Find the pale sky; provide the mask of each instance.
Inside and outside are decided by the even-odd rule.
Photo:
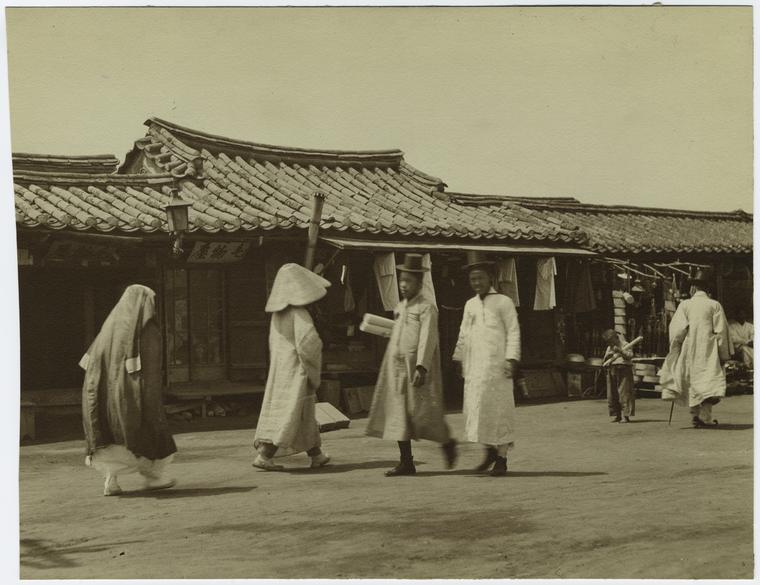
[[[752,7],[537,7],[493,8],[211,8],[207,9],[135,8],[9,8],[7,12],[12,138],[13,151],[64,154],[115,154],[120,160],[144,132],[143,121],[152,115],[203,131],[268,144],[331,149],[402,149],[408,163],[447,182],[449,191],[534,196],[574,196],[586,202],[721,210],[752,209],[753,184],[752,65]]]

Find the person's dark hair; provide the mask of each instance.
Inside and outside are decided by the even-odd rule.
[[[606,329],[602,334],[602,338],[605,343],[609,344],[614,341],[618,341],[619,338],[617,332],[611,329]]]

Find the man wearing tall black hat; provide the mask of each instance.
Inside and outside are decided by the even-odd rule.
[[[507,474],[507,453],[514,447],[515,433],[515,409],[513,385],[514,374],[520,359],[520,331],[517,313],[513,302],[508,296],[497,293],[493,286],[493,262],[488,261],[483,253],[468,251],[466,267],[471,288],[477,294],[465,304],[458,341],[452,359],[461,363],[464,380],[464,394],[465,440],[486,445],[486,458],[476,471],[489,472],[493,476],[502,476]]]
[[[726,380],[723,366],[730,356],[728,326],[722,305],[708,296],[707,290],[712,280],[712,270],[699,269],[691,280],[691,298],[680,303],[669,325],[670,350],[660,374],[660,383],[662,387],[662,399],[689,405],[694,428],[702,428],[717,424],[712,415],[712,408],[726,394]]]
[[[400,464],[386,472],[386,476],[407,476],[416,474],[410,440],[426,439],[441,443],[447,466],[453,468],[457,454],[456,444],[444,419],[437,309],[434,303],[422,293],[422,277],[428,269],[422,265],[422,255],[406,253],[403,265],[396,266],[400,272],[399,287],[403,299],[394,309],[394,325],[381,366],[370,411],[366,434],[398,442],[400,453]]]

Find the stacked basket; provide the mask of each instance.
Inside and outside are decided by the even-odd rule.
[[[665,358],[634,358],[634,381],[635,385],[639,390],[651,392],[661,393],[659,370]]]
[[[615,331],[625,336],[627,334],[626,327],[626,304],[623,291],[613,290],[612,293],[613,299],[614,321],[614,327]]]

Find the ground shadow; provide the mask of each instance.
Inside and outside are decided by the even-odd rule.
[[[631,419],[629,423],[625,423],[625,424],[646,423],[652,423],[659,422],[666,423],[668,419]]]
[[[319,474],[342,473],[361,470],[367,470],[383,468],[391,469],[398,464],[398,460],[387,461],[370,461],[351,463],[328,464],[327,466],[314,469],[307,467],[299,467],[287,468],[277,473],[304,474]]]
[[[710,426],[697,429],[693,427],[689,427],[695,430],[707,430],[722,431],[720,430],[729,431],[733,431],[748,430],[753,428],[754,424],[720,424],[716,425]]]
[[[559,471],[516,471],[508,470],[506,477],[582,477],[607,475],[606,472]],[[464,476],[491,477],[488,473],[480,472],[469,469],[462,469],[450,471],[443,470],[437,471],[427,471],[417,472],[416,476],[422,477],[443,476],[447,475]]]
[[[719,425],[714,425],[703,427],[683,426],[677,428],[680,430],[709,431],[740,431],[753,429],[754,425],[752,424],[717,424]]]
[[[216,496],[249,492],[257,488],[257,486],[251,486],[247,487],[210,487],[172,488],[160,490],[145,490],[124,492],[118,497],[123,498],[154,498],[159,499],[190,498],[199,497]]]
[[[568,403],[584,401],[599,400],[605,397],[578,397],[556,396],[549,396],[545,397],[525,398],[516,399],[516,407],[528,407],[559,403],[562,402]]]
[[[20,539],[20,564],[25,567],[40,569],[54,569],[78,567],[78,563],[67,557],[67,555],[86,553],[94,553],[106,551],[120,546],[144,542],[140,540],[125,541],[101,544],[66,546],[61,546],[51,541],[36,539]]]

